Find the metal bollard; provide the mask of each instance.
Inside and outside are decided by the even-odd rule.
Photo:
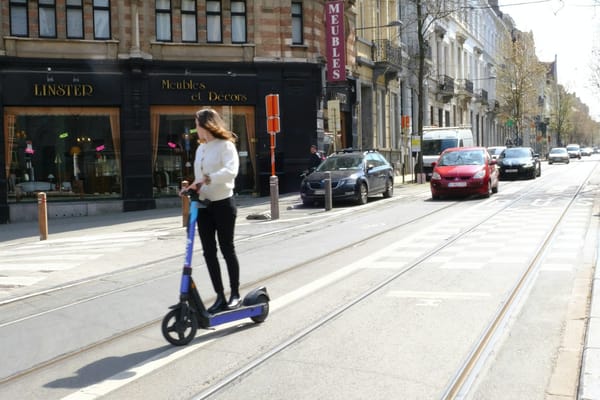
[[[330,172],[325,172],[324,187],[325,191],[324,198],[325,210],[327,211],[332,209],[332,193],[331,180],[331,176]]]
[[[188,196],[183,195],[185,196],[181,196],[182,206],[182,226],[184,227],[188,227],[189,221],[190,202]],[[189,186],[189,182],[187,180],[183,180],[181,184],[182,189],[184,189],[188,187]]]
[[[46,193],[42,192],[37,194],[38,206],[38,217],[40,236],[40,240],[47,240],[48,236],[48,229],[47,212]]]
[[[269,181],[270,185],[271,207],[271,220],[279,219],[279,199],[278,178],[276,175],[271,175]]]

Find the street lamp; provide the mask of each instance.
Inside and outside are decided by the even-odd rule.
[[[359,31],[368,29],[372,29],[388,27],[401,27],[403,26],[403,22],[399,20],[392,20],[394,21],[390,21],[388,24],[382,25],[365,27],[355,28],[355,31]]]

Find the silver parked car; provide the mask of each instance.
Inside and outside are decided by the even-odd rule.
[[[569,154],[570,158],[576,158],[581,159],[581,150],[579,145],[577,144],[568,144],[566,147],[567,151]]]
[[[490,146],[492,147],[488,147],[487,150],[493,160],[496,160],[502,152],[502,151],[506,149],[506,146]]]
[[[556,163],[554,162],[559,162],[568,164],[570,162],[570,158],[569,153],[568,153],[566,148],[562,147],[558,147],[556,148],[552,148],[548,156],[548,163],[551,164]]]

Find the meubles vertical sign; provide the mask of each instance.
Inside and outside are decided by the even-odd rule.
[[[345,50],[344,23],[344,1],[330,1],[325,3],[326,31],[327,70],[327,81],[346,81]]]

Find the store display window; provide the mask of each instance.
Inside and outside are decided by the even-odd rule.
[[[195,129],[194,115],[203,106],[152,106],[151,111],[151,137],[152,143],[153,191],[155,197],[178,195],[181,182],[185,180],[192,182],[194,178],[194,162],[195,154],[198,144],[198,139]],[[246,106],[215,106],[214,109],[222,115],[229,128],[238,135],[237,147],[240,159],[240,169],[236,183],[236,192],[254,191],[255,152],[250,144],[254,142],[254,108]]]
[[[58,107],[42,108],[6,107],[4,115],[4,130],[6,169],[8,184],[9,201],[36,201],[36,192],[46,192],[48,201],[74,199],[121,198],[121,167],[119,121],[119,110],[111,108],[88,108]]]

